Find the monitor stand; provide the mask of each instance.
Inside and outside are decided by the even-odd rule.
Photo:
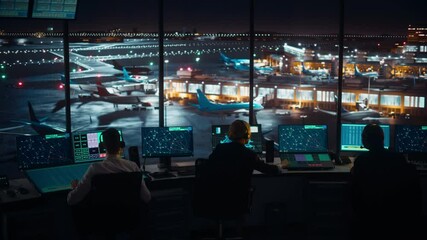
[[[158,165],[158,168],[161,169],[170,170],[171,168],[171,157],[160,157]]]

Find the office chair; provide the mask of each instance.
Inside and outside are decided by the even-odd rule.
[[[74,220],[76,224],[76,228],[80,236],[93,234],[96,236],[105,236],[106,238],[113,239],[119,234],[124,233],[128,233],[139,225],[143,213],[142,208],[144,204],[140,198],[140,192],[142,177],[142,172],[123,172],[121,173],[103,174],[94,176],[92,179],[91,191],[78,210],[74,212]]]
[[[221,177],[221,172],[216,172],[214,168],[208,164],[205,159],[200,158],[196,160],[195,167],[195,179],[193,193],[193,212],[195,216],[215,220],[217,224],[217,239],[225,239],[223,225],[225,220],[232,220],[243,219],[244,216],[250,213],[254,188],[246,189],[238,184],[234,184],[235,181]]]

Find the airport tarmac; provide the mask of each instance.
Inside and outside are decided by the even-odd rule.
[[[6,128],[16,126],[16,121],[28,121],[28,101],[32,104],[36,115],[40,118],[46,118],[45,124],[65,128],[65,109],[56,105],[64,100],[64,90],[59,88],[61,71],[56,63],[52,69],[46,70],[45,74],[11,79],[1,83],[0,94],[1,98],[0,105],[1,116],[0,123],[0,128]],[[80,99],[77,91],[71,91],[72,106],[71,104],[72,130],[81,126],[89,126],[81,130],[100,129],[108,127],[116,127],[122,129],[127,146],[137,146],[141,148],[140,127],[159,126],[158,93],[150,95],[139,92],[133,92],[129,95],[137,96],[147,102],[151,103],[152,107],[139,108],[129,104],[117,105],[104,101],[87,101]],[[239,79],[248,80],[248,74],[222,68],[218,51],[234,47],[238,55],[247,52],[247,46],[242,46],[241,42],[227,43],[219,42],[203,43],[196,42],[192,44],[186,43],[183,47],[180,43],[167,48],[169,63],[165,65],[165,77],[172,77],[180,67],[192,66],[201,69],[207,74],[230,79]],[[98,80],[109,82],[119,81],[118,73],[111,65],[99,62],[100,56],[94,60],[97,52],[103,56],[107,56],[109,51],[116,54],[131,50],[144,57],[134,58],[132,57],[121,59],[131,61],[134,65],[145,64],[158,59],[154,53],[149,58],[151,51],[156,48],[155,43],[149,43],[151,47],[143,48],[144,42],[116,44],[118,46],[128,46],[106,51],[108,44],[76,44],[71,47],[78,50],[72,56],[73,61],[78,61],[93,71],[72,73],[72,77],[79,83],[89,83],[93,84]],[[241,115],[220,115],[203,113],[183,100],[173,101],[165,105],[165,126],[194,126],[194,155],[191,159],[208,156],[212,149],[211,138],[211,124],[229,124],[236,119],[248,120],[248,116]],[[281,109],[264,109],[256,113],[257,122],[261,124],[266,137],[277,141],[277,125],[282,124],[327,124],[330,130],[329,135],[336,136],[336,117],[313,111],[314,109],[297,110]],[[0,143],[2,147],[0,154],[0,163],[14,164],[16,152],[15,148],[15,134],[0,134]],[[291,76],[286,79],[288,84],[325,84],[337,84],[332,81],[315,81],[307,82],[307,77]],[[199,62],[195,62],[194,57],[195,53],[179,55],[172,55],[174,51],[189,51],[196,48],[205,49]],[[16,129],[14,132],[36,134],[29,125],[21,129]],[[403,121],[410,124],[413,120],[389,119],[383,120],[394,124]],[[24,69],[30,72],[39,65],[31,64]],[[334,137],[330,137],[329,147],[335,149]],[[280,79],[273,79],[270,84],[281,84]],[[82,59],[81,56],[93,55],[92,59]],[[24,81],[24,86],[20,87],[15,84],[19,81]],[[147,159],[147,163],[154,163],[158,159]],[[177,162],[189,158],[176,158]],[[28,45],[24,49],[30,49],[35,46]],[[261,78],[255,82],[266,81]],[[153,70],[158,70],[154,65]],[[157,77],[155,72],[152,77]]]

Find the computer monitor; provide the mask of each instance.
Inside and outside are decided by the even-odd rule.
[[[96,131],[77,132],[72,134],[72,142],[74,158],[74,163],[80,163],[92,161],[103,160],[106,156],[106,150],[99,147],[100,138],[103,131],[100,130]],[[123,140],[122,131],[118,130],[120,134],[122,142]]]
[[[32,18],[53,19],[66,19],[70,20],[75,19],[76,15],[77,5],[78,0],[58,0],[54,1],[46,0],[34,0],[32,11]]]
[[[361,137],[364,127],[368,124],[341,124],[341,150],[344,151],[368,151],[368,149],[364,148],[362,141],[362,137]],[[384,148],[388,149],[390,146],[390,125],[380,125],[384,133]]]
[[[72,164],[72,156],[70,150],[70,134],[66,133],[61,134],[49,134],[45,135],[21,136],[16,137],[17,156],[17,160],[19,169],[30,169],[54,166],[68,164]]]
[[[394,141],[395,139],[395,151],[403,153],[427,153],[427,125],[396,125],[395,128]]]
[[[324,152],[328,152],[328,130],[327,125],[312,125],[290,124],[285,125],[278,125],[278,132],[279,152],[286,153],[309,153]]]
[[[142,157],[150,158],[151,157],[172,157],[193,156],[193,128],[190,126],[176,126],[172,127],[141,127],[142,147]]]
[[[212,125],[212,149],[213,149],[219,144],[226,143],[231,141],[228,137],[228,133],[230,125]],[[251,137],[249,141],[245,146],[249,149],[250,149],[257,153],[262,153],[262,137],[261,125],[260,124],[256,125],[250,126],[251,133]]]
[[[28,17],[29,7],[29,0],[0,0],[0,17],[22,18],[26,18]]]

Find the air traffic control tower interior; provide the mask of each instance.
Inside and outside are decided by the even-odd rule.
[[[293,2],[266,0],[171,1],[165,0],[104,2],[99,0],[83,1],[0,0],[0,181],[1,239],[79,239],[71,208],[66,202],[72,179],[80,180],[91,165],[101,163],[107,154],[103,146],[101,133],[108,128],[117,128],[125,145],[121,157],[137,164],[152,196],[145,219],[139,226],[138,239],[202,239],[216,237],[218,225],[212,219],[195,215],[194,199],[197,176],[196,159],[206,159],[218,145],[230,143],[228,132],[234,120],[244,120],[250,124],[251,136],[245,147],[256,154],[262,162],[280,167],[280,174],[271,177],[254,169],[252,177],[251,211],[245,215],[239,232],[233,221],[223,223],[223,234],[227,237],[242,237],[246,239],[352,239],[351,170],[358,156],[370,154],[362,140],[363,129],[368,124],[378,124],[383,130],[385,151],[402,155],[409,164],[417,169],[422,195],[419,224],[427,225],[427,109],[427,24],[424,11],[427,3],[413,0],[405,2],[409,8],[363,0],[352,2],[342,0]],[[215,176],[219,178],[224,176],[220,170]]]

